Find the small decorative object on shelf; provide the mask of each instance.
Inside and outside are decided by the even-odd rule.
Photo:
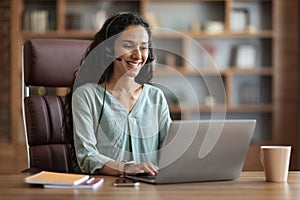
[[[102,27],[104,23],[107,18],[108,13],[106,12],[111,9],[111,6],[112,2],[108,1],[98,1],[95,6],[97,7],[97,10],[93,17],[93,28],[96,32],[97,31]]]
[[[159,19],[158,18],[155,14],[151,12],[147,12],[146,14],[146,18],[148,21],[151,27],[156,27],[156,28],[160,27]]]
[[[170,53],[167,53],[165,58],[165,62],[167,66],[171,67],[175,67],[176,65],[176,56]]]
[[[258,83],[248,82],[243,82],[245,83],[241,83],[239,90],[239,103],[242,104],[256,104],[260,103],[260,98],[259,100],[260,94],[260,88]]]
[[[76,12],[72,13],[71,12],[66,14],[66,22],[65,26],[66,30],[80,30],[81,28],[81,14],[79,13],[74,13]]]
[[[49,31],[49,12],[46,10],[33,10],[31,11],[27,11],[24,13],[23,24],[23,30],[25,31],[40,32],[38,33],[46,32],[48,29]]]
[[[107,17],[106,11],[102,10],[100,10],[97,12],[96,13],[94,17],[93,26],[94,26],[94,30],[98,31],[101,28],[105,21]]]
[[[249,25],[247,28],[247,32],[250,33],[256,33],[257,31],[255,26],[253,25]]]
[[[193,22],[192,20],[190,27],[190,31],[196,33],[201,31],[201,24],[199,20],[194,20]]]
[[[244,8],[234,8],[231,15],[231,21],[230,26],[232,31],[235,32],[243,32],[247,31],[248,27],[250,24],[249,13],[248,9]]]
[[[207,96],[206,98],[205,96],[204,104],[207,106],[214,106],[216,102],[215,103],[215,98],[211,96]]]
[[[211,21],[207,22],[207,24],[205,28],[205,32],[211,34],[215,34],[224,32],[224,23],[219,21]]]
[[[210,69],[214,68],[215,64],[214,63],[216,48],[215,46],[211,44],[205,43],[206,44],[202,44],[202,46],[204,50],[200,56],[201,56],[201,68]]]
[[[234,65],[240,68],[252,68],[256,66],[257,64],[257,49],[255,45],[249,44],[242,44],[244,45],[239,45],[235,47],[236,49],[235,54]]]

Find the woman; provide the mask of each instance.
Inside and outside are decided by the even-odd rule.
[[[86,83],[77,87],[73,92],[72,99],[72,109],[74,140],[74,144],[78,163],[82,171],[88,173],[99,173],[111,175],[119,175],[123,173],[147,173],[151,175],[156,175],[158,168],[156,165],[157,159],[157,151],[161,148],[171,120],[166,100],[161,90],[148,84],[152,77],[152,63],[154,59],[153,50],[151,46],[151,35],[149,24],[141,17],[129,13],[117,15],[108,19],[93,40],[86,53],[82,63],[88,63],[89,56],[96,55],[105,60],[110,60],[110,62],[102,62],[97,67],[104,72],[97,83]],[[92,52],[96,50],[97,46],[105,44],[105,51]],[[82,64],[82,70],[87,67],[88,64]],[[108,67],[102,63],[109,63]],[[109,40],[113,42],[105,42]]]

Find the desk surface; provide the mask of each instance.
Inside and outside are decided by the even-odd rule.
[[[286,183],[275,183],[265,182],[263,172],[242,172],[240,179],[229,181],[207,182],[188,183],[178,184],[156,185],[146,184],[142,183],[139,187],[117,187],[111,186],[116,177],[104,176],[104,184],[95,190],[89,189],[46,189],[39,187],[34,187],[28,184],[24,183],[25,174],[13,175],[0,175],[0,199],[14,200],[23,199],[51,200],[88,199],[131,199],[144,199],[142,200],[151,199],[173,199],[171,200],[184,199],[188,200],[197,199],[211,200],[218,199],[226,200],[241,199],[245,200],[250,199],[261,200],[274,199],[283,200],[287,199],[292,200],[300,200],[300,171],[298,172],[290,172],[288,182]]]

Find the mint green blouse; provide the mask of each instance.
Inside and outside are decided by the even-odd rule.
[[[102,168],[105,163],[110,160],[119,161],[135,161],[136,163],[147,162],[151,162],[157,165],[157,152],[162,146],[166,135],[168,131],[171,120],[167,103],[162,90],[148,84],[144,84],[142,91],[136,103],[130,112],[110,93],[107,90],[106,94],[104,108],[102,118],[99,125],[99,118],[103,102],[104,88],[96,84],[88,83],[77,88],[73,94],[72,104],[74,135],[74,142],[77,159],[82,171],[88,173],[96,173],[96,170]]]

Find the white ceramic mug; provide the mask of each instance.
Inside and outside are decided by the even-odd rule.
[[[260,159],[263,166],[265,175],[266,181],[273,182],[287,182],[289,167],[291,150],[291,146],[261,146],[260,149]]]

